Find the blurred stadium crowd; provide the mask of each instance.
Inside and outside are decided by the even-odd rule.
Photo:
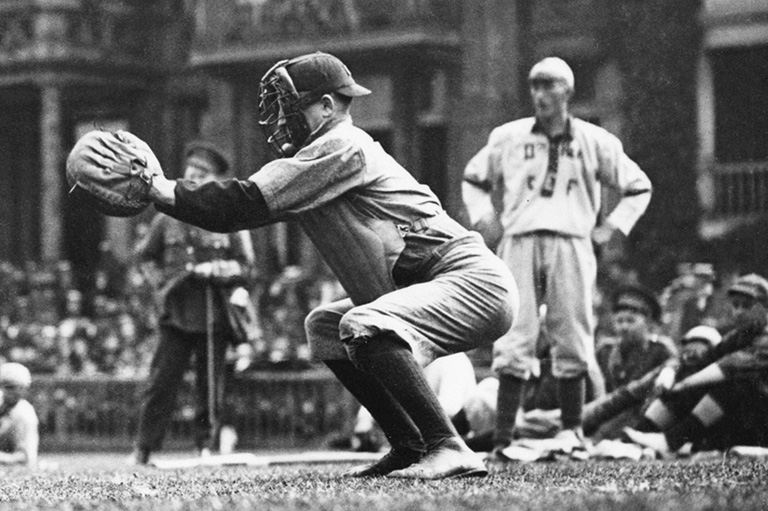
[[[77,288],[71,264],[65,261],[47,265],[31,263],[21,267],[0,261],[0,361],[21,362],[35,375],[50,375],[58,377],[104,375],[125,378],[145,378],[157,338],[158,311],[155,293],[158,277],[139,266],[121,264],[116,258],[109,257],[93,274],[92,291],[86,294]],[[308,367],[309,354],[303,328],[303,319],[307,312],[320,301],[332,299],[339,294],[338,284],[333,280],[307,272],[295,266],[289,266],[270,282],[255,282],[251,287],[251,295],[259,310],[261,334],[254,347],[253,368],[287,369]]]
[[[158,315],[155,301],[156,277],[137,266],[121,264],[115,257],[106,257],[93,274],[92,292],[86,294],[77,289],[71,265],[66,261],[45,265],[30,263],[22,268],[0,261],[0,361],[22,362],[33,374],[63,376],[111,375],[116,377],[145,378],[156,340]],[[310,363],[303,327],[303,317],[317,304],[335,299],[342,292],[334,279],[322,273],[308,272],[296,266],[288,266],[272,282],[254,282],[251,295],[257,306],[262,334],[254,347],[254,368],[302,368]],[[710,264],[681,264],[677,277],[658,293],[663,312],[661,328],[663,334],[677,340],[694,325],[705,324],[726,332],[730,319],[725,291],[737,274],[717,275]],[[610,295],[621,286],[638,283],[638,273],[617,263],[606,265],[599,278],[595,310],[598,320],[596,338],[611,334]],[[470,354],[477,366],[490,365],[490,349]]]

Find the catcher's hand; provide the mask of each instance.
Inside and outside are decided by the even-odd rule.
[[[109,132],[97,130],[88,133],[79,139],[68,156],[66,168],[66,175],[72,197],[80,198],[105,215],[123,217],[136,215],[145,209],[150,203],[149,194],[154,176],[162,175],[161,165],[149,146],[139,138],[126,131]]]

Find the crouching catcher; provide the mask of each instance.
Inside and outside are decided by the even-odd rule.
[[[277,157],[245,180],[228,180],[192,188],[182,181],[167,180],[160,172],[153,180],[150,195],[158,210],[208,230],[225,232],[251,229],[285,220],[297,220],[342,284],[349,298],[316,308],[304,321],[313,356],[323,361],[380,424],[393,449],[376,463],[350,470],[349,476],[382,476],[427,479],[487,474],[482,459],[463,443],[424,377],[423,367],[435,358],[492,343],[510,328],[518,308],[517,289],[510,271],[485,245],[480,235],[468,231],[447,215],[434,193],[415,179],[363,131],[353,125],[350,110],[351,99],[371,92],[355,82],[346,66],[338,58],[321,52],[279,62],[263,76],[260,85],[260,122]]]

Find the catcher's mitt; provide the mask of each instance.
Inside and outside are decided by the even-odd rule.
[[[120,217],[134,216],[144,210],[151,203],[148,196],[153,177],[162,173],[160,164],[148,144],[129,132],[123,131],[111,132],[96,130],[86,134],[79,139],[68,156],[66,167],[66,175],[72,198],[81,199],[105,215]]]

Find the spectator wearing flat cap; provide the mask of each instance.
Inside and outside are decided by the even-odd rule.
[[[160,312],[160,338],[150,366],[149,382],[143,394],[134,452],[130,460],[134,464],[148,464],[151,453],[160,450],[176,404],[176,397],[190,362],[194,358],[197,410],[194,422],[194,435],[196,447],[201,455],[209,453],[215,446],[218,430],[216,418],[223,412],[222,408],[226,354],[229,347],[249,346],[248,340],[238,336],[239,326],[233,318],[237,317],[235,308],[248,306],[249,295],[247,290],[255,259],[250,233],[245,231],[224,234],[207,231],[159,213],[153,219],[146,233],[139,241],[133,253],[138,263],[156,267],[163,276],[158,285]],[[227,158],[213,145],[204,141],[193,141],[186,147],[183,180],[192,187],[198,187],[206,183],[226,179],[229,169]],[[215,390],[209,395],[209,374],[214,374]],[[213,371],[209,372],[208,362],[211,351]],[[209,330],[212,331],[213,349],[209,347]],[[209,410],[212,400],[214,409]]]
[[[674,342],[658,333],[658,324],[661,314],[661,308],[655,295],[649,290],[640,286],[633,285],[620,288],[612,297],[612,322],[613,336],[603,339],[596,352],[597,360],[605,379],[606,391],[610,392],[642,376],[665,363],[669,359],[675,355]]]
[[[715,346],[702,358],[699,370],[675,383],[661,401],[666,406],[649,408],[645,415],[645,421],[635,429],[626,430],[627,435],[637,443],[655,449],[660,455],[665,456],[679,452],[682,446],[690,442],[694,449],[712,448],[723,449],[736,445],[753,445],[768,446],[768,327],[768,281],[760,275],[749,274],[738,278],[728,290],[736,327],[725,335],[722,341]],[[682,415],[680,403],[696,403]]]

